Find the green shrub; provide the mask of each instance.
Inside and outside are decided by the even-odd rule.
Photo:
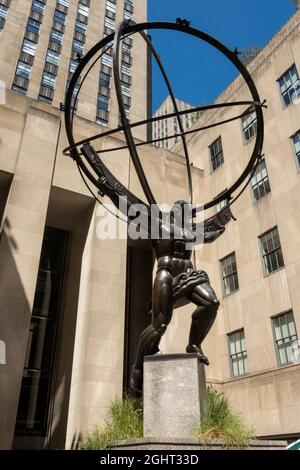
[[[223,393],[218,392],[212,388],[208,388],[202,405],[202,415],[200,425],[195,427],[194,434],[196,438],[203,439],[211,439],[216,438],[223,439],[227,447],[246,447],[250,440],[254,438],[255,430],[247,426],[244,422],[240,414],[233,410],[230,405],[228,400]]]
[[[135,402],[130,398],[125,398],[124,400],[116,399],[110,404],[105,421],[107,423],[102,428],[96,427],[88,433],[84,438],[82,448],[85,450],[96,450],[108,448],[114,440],[132,439],[141,438],[143,435],[143,422],[141,410],[135,408]]]

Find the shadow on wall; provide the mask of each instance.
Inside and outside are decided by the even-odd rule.
[[[5,343],[6,360],[4,364],[0,364],[0,388],[1,392],[0,417],[0,449],[11,449],[14,433],[17,410],[25,356],[31,311],[18,271],[15,260],[14,255],[19,249],[11,232],[11,228],[9,220],[5,218],[0,235],[0,340]]]
[[[91,198],[52,187],[47,215],[46,225],[68,232],[70,240],[68,254],[67,270],[63,287],[64,293],[61,308],[61,320],[57,337],[53,378],[48,417],[47,431],[41,436],[23,432],[15,433],[16,419],[27,348],[32,314],[32,309],[25,292],[17,266],[18,258],[26,261],[26,253],[20,253],[18,246],[12,234],[11,224],[7,218],[4,219],[0,236],[0,342],[0,389],[1,393],[0,406],[0,449],[9,449],[13,448],[24,449],[64,449],[66,435],[75,334],[82,256],[94,206],[94,202]],[[0,185],[0,222],[2,219],[9,189],[3,194],[3,185]],[[24,269],[25,275],[31,276],[29,255],[28,264]],[[80,436],[74,436],[73,448],[77,447],[76,442],[80,441]],[[5,362],[1,360],[1,351],[6,353]],[[29,412],[34,418],[34,409]]]
[[[57,342],[53,383],[52,400],[49,419],[50,423],[49,436],[44,448],[53,449],[64,449],[66,439],[72,371],[75,336],[81,272],[83,254],[94,208],[94,200],[86,196],[59,188],[53,187],[51,191],[47,216],[46,225],[68,231],[68,249],[62,306],[60,329]],[[72,448],[76,449],[81,438],[80,434],[73,437]]]

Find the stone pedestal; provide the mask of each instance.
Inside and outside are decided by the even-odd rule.
[[[201,400],[205,393],[206,387],[204,366],[199,360],[197,354],[178,354],[174,355],[146,356],[144,362],[144,437],[159,438],[190,438],[192,433],[193,427],[200,422],[201,408]]]

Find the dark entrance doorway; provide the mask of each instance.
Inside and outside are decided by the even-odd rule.
[[[39,268],[28,339],[27,350],[20,393],[15,430],[15,436],[35,437],[34,443],[37,447],[43,448],[46,442],[49,424],[48,419],[50,404],[55,352],[58,339],[59,325],[61,325],[63,285],[66,269],[68,232],[51,227],[46,226],[43,241]]]
[[[148,240],[139,240],[135,241],[129,240],[127,250],[127,265],[126,288],[125,336],[124,359],[124,377],[123,384],[124,392],[128,391],[129,385],[130,370],[134,361],[140,334],[143,330],[150,322],[150,316],[149,311],[152,294],[152,276],[154,261],[152,249]]]

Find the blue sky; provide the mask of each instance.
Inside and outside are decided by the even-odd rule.
[[[296,11],[292,0],[251,0],[247,2],[243,0],[148,0],[148,21],[174,21],[178,17],[191,19],[191,26],[202,30],[214,36],[230,48],[237,47],[241,49],[254,46],[263,47],[290,17]],[[169,76],[176,96],[194,105],[212,101],[236,77],[236,72],[233,66],[217,52],[210,47],[184,35],[175,32],[149,31]],[[157,108],[166,96],[167,92],[157,67],[153,65],[153,110]]]

